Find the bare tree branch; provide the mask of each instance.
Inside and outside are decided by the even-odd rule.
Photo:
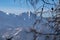
[[[49,3],[44,0],[42,0],[45,4],[54,5],[54,4]]]

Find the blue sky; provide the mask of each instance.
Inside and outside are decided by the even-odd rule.
[[[19,5],[19,0],[17,0],[14,4],[14,0],[0,0],[0,10],[7,12],[11,13],[9,12],[13,13],[17,13],[24,12],[29,10],[33,10],[33,7],[31,5],[27,5],[25,2],[25,0],[22,0],[20,4]]]
[[[14,4],[14,0],[0,0],[0,10],[5,11],[3,12],[14,13],[18,13],[16,14],[23,12],[30,10],[34,10],[33,9],[31,5],[28,6],[25,2],[25,0],[22,0],[21,3],[22,4],[19,4],[19,0],[17,0]],[[40,0],[40,3],[37,5],[38,7],[41,6],[43,4]],[[50,8],[52,6],[47,7]],[[51,3],[52,3],[52,2],[51,1]],[[38,5],[39,5],[39,6],[38,6]]]
[[[20,12],[18,11],[23,12],[28,10],[27,4],[26,6],[25,2],[24,5],[22,5],[18,3],[20,1],[18,1],[14,3],[14,0],[0,0],[0,10],[7,12],[18,13]],[[24,2],[24,1],[23,0],[23,2]]]

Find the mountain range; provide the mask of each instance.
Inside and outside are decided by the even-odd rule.
[[[0,39],[2,40],[6,40],[1,38],[2,36],[3,35],[7,35],[5,34],[9,35],[8,34],[12,35],[10,34],[16,32],[16,29],[22,28],[23,30],[19,33],[20,34],[15,37],[14,36],[14,40],[32,40],[33,39],[33,35],[35,34],[31,33],[27,34],[25,31],[25,30],[28,31],[30,27],[32,27],[34,23],[36,20],[37,19],[41,19],[40,16],[38,18],[37,15],[31,12],[25,12],[19,15],[11,14],[11,12],[8,16],[5,12],[1,11],[0,12]],[[41,22],[38,24],[36,24],[35,29],[40,32],[41,31],[43,33],[53,33],[52,29],[48,29],[50,28],[46,25],[44,24],[48,23],[47,18],[42,18]],[[40,36],[42,37],[38,36],[38,39],[43,40],[45,39],[43,37],[45,36]],[[51,22],[50,24],[52,24]],[[21,36],[21,37],[20,38],[20,36]]]

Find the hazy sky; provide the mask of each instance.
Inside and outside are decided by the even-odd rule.
[[[23,0],[21,1],[21,4],[19,4],[19,0],[18,0],[14,3],[14,0],[0,0],[0,10],[4,11],[4,12],[8,12],[8,13],[21,13],[21,12],[24,12],[28,10],[33,10],[32,6],[30,5],[29,7],[28,5],[25,3],[25,0]],[[40,1],[40,4],[37,5],[38,7],[41,6],[43,4],[42,1]],[[50,8],[51,7],[51,5],[47,7]],[[40,5],[38,6],[38,5]],[[52,3],[52,2],[51,2]],[[23,5],[22,4],[23,4]]]
[[[28,6],[25,2],[25,0],[22,0],[20,4],[19,1],[20,0],[17,0],[14,4],[14,0],[0,0],[0,10],[7,12],[18,13],[24,12],[28,10],[33,10],[32,6],[30,5]],[[39,7],[42,3],[42,1],[40,5],[39,3]]]
[[[20,13],[28,10],[28,8],[25,2],[23,5],[18,3],[20,2],[18,1],[14,3],[14,0],[0,0],[0,10],[4,11],[5,12],[9,12],[16,13]],[[23,2],[24,2],[24,1],[23,0]]]

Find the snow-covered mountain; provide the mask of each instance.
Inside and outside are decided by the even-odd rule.
[[[25,12],[20,15],[11,14],[7,15],[5,12],[1,11],[0,12],[0,34],[3,34],[7,32],[8,31],[10,30],[8,29],[12,29],[21,27],[26,28],[32,26],[35,20],[34,15],[36,14],[30,13],[30,17],[27,11],[25,14]]]
[[[14,40],[33,40],[33,35],[35,35],[32,32],[31,33],[28,33],[26,31],[29,31],[29,28],[32,27],[37,18],[38,19],[39,17],[36,16],[36,14],[34,14],[31,11],[30,14],[28,12],[25,12],[19,15],[15,15],[15,14],[9,14],[8,16],[5,12],[2,11],[0,11],[0,38],[3,35],[7,34],[7,35],[10,34],[10,35],[15,32],[16,32],[16,30],[17,28],[22,28],[23,30],[16,37],[14,37]],[[39,24],[36,24],[35,28],[38,31],[43,33],[53,33],[52,29],[51,29],[47,26],[49,24],[45,25],[46,23],[48,23],[47,19],[46,18],[42,18],[42,19]],[[46,36],[38,36],[37,40],[44,40],[45,39],[44,37]],[[25,31],[25,30],[27,30]]]

